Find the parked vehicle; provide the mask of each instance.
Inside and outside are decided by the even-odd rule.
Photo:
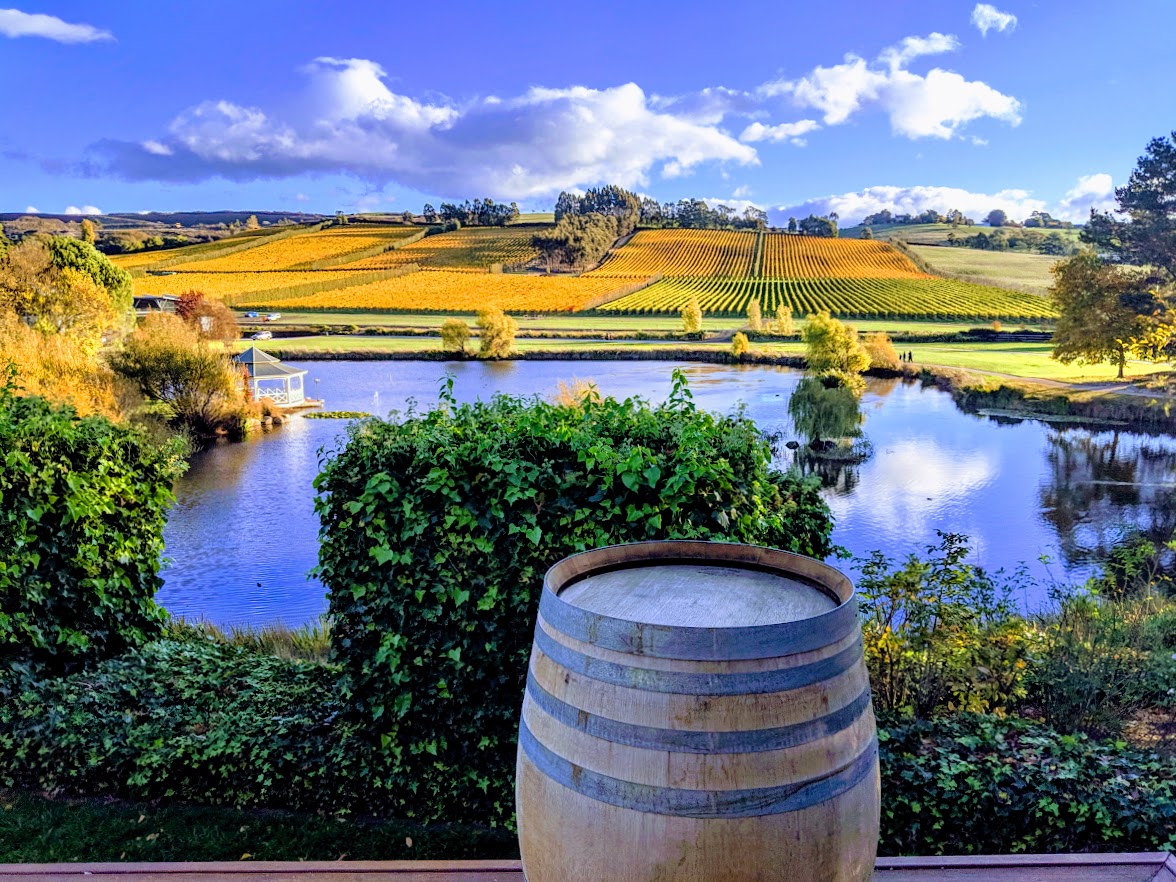
[[[267,314],[264,318],[265,321],[270,322],[275,321],[281,318],[281,314],[276,312]]]
[[[248,311],[243,314],[243,317],[249,319],[255,319],[259,317],[259,313],[255,311]]]
[[[273,333],[267,330],[262,330],[251,335],[250,339],[255,341],[260,340],[268,340],[273,338]]]

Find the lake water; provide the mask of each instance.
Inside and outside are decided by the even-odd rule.
[[[827,498],[835,518],[834,541],[858,555],[880,548],[893,557],[924,550],[939,530],[970,535],[977,562],[994,569],[1024,563],[1041,579],[1081,580],[1112,544],[1134,528],[1167,538],[1176,524],[1176,439],[1117,431],[1093,432],[1026,421],[1010,424],[959,411],[946,393],[896,381],[870,379],[861,401],[862,431],[875,451],[866,462],[847,468],[824,468]],[[311,483],[319,468],[319,450],[334,445],[345,432],[347,421],[294,418],[279,429],[242,444],[223,444],[196,456],[176,488],[177,501],[164,534],[169,559],[158,601],[175,615],[227,624],[303,623],[326,611],[325,590],[307,574],[317,561],[317,527]],[[423,407],[432,404],[445,371],[454,373],[456,398],[466,401],[496,393],[549,395],[561,380],[592,379],[604,394],[665,399],[675,366],[685,370],[698,406],[727,413],[740,404],[765,431],[796,437],[787,402],[804,375],[790,369],[755,366],[677,365],[666,362],[452,362],[292,362],[308,370],[307,390],[333,410],[368,411],[382,416],[414,399]],[[1029,609],[1045,603],[1045,586],[1020,600]],[[794,454],[780,445],[780,466],[790,465]]]

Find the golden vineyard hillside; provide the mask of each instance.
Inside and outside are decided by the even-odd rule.
[[[139,294],[176,294],[196,289],[238,308],[468,313],[489,305],[513,312],[542,313],[593,310],[609,314],[674,314],[695,297],[706,314],[743,315],[755,299],[766,314],[784,304],[800,315],[825,308],[838,315],[858,317],[1033,320],[1052,316],[1048,301],[1039,296],[934,276],[923,271],[905,254],[883,241],[810,237],[774,232],[664,229],[641,230],[610,252],[598,266],[580,275],[545,273],[538,268],[532,238],[543,226],[471,227],[438,234],[410,225],[355,225],[289,229],[240,241],[233,239],[167,252],[122,256],[115,261],[134,273]]]

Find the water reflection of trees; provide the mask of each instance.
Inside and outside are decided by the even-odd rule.
[[[861,431],[864,420],[859,396],[852,390],[840,385],[828,386],[818,378],[806,377],[799,382],[789,400],[788,409],[799,441],[795,461],[802,473],[819,476],[822,486],[841,494],[851,493],[860,480],[858,466],[872,455],[872,447]]]
[[[1039,494],[1044,518],[1056,530],[1064,562],[1069,565],[1104,559],[1113,546],[1131,532],[1141,533],[1156,542],[1168,542],[1176,528],[1176,450],[1171,441],[1113,432],[1095,434],[1082,430],[1051,430],[1046,455],[1048,470]]]

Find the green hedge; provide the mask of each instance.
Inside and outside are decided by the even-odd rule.
[[[1062,735],[1051,729],[1018,719],[975,715],[963,715],[935,720],[881,725],[882,815],[880,855],[903,855],[1101,852],[1176,850],[1176,759],[1128,747],[1122,742],[1093,741],[1082,735]]]
[[[822,557],[828,553],[831,521],[814,483],[770,469],[771,450],[752,422],[741,416],[723,417],[696,410],[679,373],[669,402],[655,408],[642,400],[588,399],[580,406],[504,397],[459,406],[445,390],[439,408],[389,421],[369,420],[353,427],[347,444],[327,461],[318,482],[321,524],[320,576],[329,588],[335,655],[342,665],[341,694],[392,765],[387,785],[403,814],[427,820],[507,822],[513,812],[512,788],[518,720],[542,574],[561,557],[587,548],[657,538],[702,538],[758,543]]]
[[[78,418],[73,408],[53,405],[38,397],[16,397],[11,382],[0,387],[0,664],[23,663],[61,670],[114,654],[157,633],[164,616],[152,600],[162,581],[158,574],[163,546],[162,531],[179,462],[177,446],[153,442],[137,431],[97,416]]]
[[[309,811],[376,810],[366,786],[373,772],[353,726],[339,724],[342,706],[333,698],[336,670],[311,663],[285,660],[205,640],[159,640],[74,675],[39,680],[0,673],[0,726],[0,784],[41,790],[147,799],[173,798],[211,805],[266,806]]]
[[[378,783],[387,773],[386,758],[363,737],[362,727],[346,719],[334,688],[335,668],[279,659],[208,640],[160,641],[66,677],[36,681],[0,671],[0,689],[8,676],[10,699],[0,702],[0,787],[211,805],[276,808],[397,818],[401,800]],[[1062,735],[1048,728],[1009,718],[966,715],[929,721],[881,723],[882,821],[880,848],[882,855],[1032,852],[1147,851],[1176,848],[1176,761],[1116,743]],[[466,857],[502,856],[504,840],[494,835],[482,840],[487,850],[461,852]],[[510,803],[512,781],[496,783],[497,799]],[[267,853],[270,858],[306,856],[303,852]]]

